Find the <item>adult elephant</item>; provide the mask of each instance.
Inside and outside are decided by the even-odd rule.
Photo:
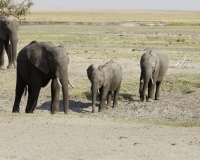
[[[12,112],[20,112],[20,106],[19,108],[21,98],[25,88],[28,86],[28,100],[25,111],[27,113],[33,113],[36,107],[39,94],[41,88],[46,86],[50,80],[52,80],[51,85],[51,114],[58,112],[58,107],[60,87],[62,85],[64,113],[67,114],[69,107],[68,84],[68,66],[69,60],[68,55],[66,49],[62,45],[58,46],[55,45],[51,42],[41,42],[33,41],[28,45],[23,48],[19,53],[17,59],[17,79],[16,88],[15,99]]]
[[[4,67],[4,51],[5,49],[8,56],[8,61],[9,63],[7,67],[8,69],[12,69],[16,68],[16,63],[17,47],[18,35],[19,25],[17,20],[15,19],[11,19],[3,17],[1,17],[0,20],[0,69],[3,69]]]
[[[92,111],[94,114],[95,110],[95,108],[96,94],[98,90],[100,102],[99,111],[99,112],[104,111],[106,108],[105,101],[107,97],[107,108],[110,108],[111,106],[111,92],[114,91],[114,97],[113,104],[113,108],[118,106],[117,105],[118,97],[122,79],[122,70],[121,66],[112,60],[101,66],[100,65],[97,69],[94,65],[90,65],[87,70],[88,79],[89,79],[92,85],[91,84],[92,98]]]
[[[152,49],[148,49],[142,56],[140,62],[141,71],[140,80],[140,88],[139,86],[140,100],[143,101],[144,101],[145,97],[146,94],[145,94],[147,86],[148,86],[148,92],[147,101],[152,101],[154,96],[154,90],[156,86],[155,99],[156,100],[160,99],[160,90],[162,81],[167,71],[169,64],[169,60],[167,55],[157,50]]]

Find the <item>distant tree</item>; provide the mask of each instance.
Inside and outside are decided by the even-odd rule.
[[[25,19],[25,16],[26,18],[27,14],[30,14],[30,10],[29,10],[30,8],[33,4],[32,0],[22,0],[24,1],[20,4],[16,3],[12,0],[0,0],[0,17],[5,16],[3,17],[13,16],[20,20]]]

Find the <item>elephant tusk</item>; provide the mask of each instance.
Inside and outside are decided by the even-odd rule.
[[[58,83],[61,88],[62,85],[58,77],[56,77]]]
[[[9,39],[9,41],[9,46],[11,43]]]
[[[22,45],[22,43],[18,40],[17,40],[20,45]]]
[[[98,94],[100,94],[99,88],[98,90]]]
[[[74,87],[68,79],[68,82],[73,89],[74,89]]]
[[[143,80],[143,78],[141,81],[142,84]]]
[[[152,84],[154,84],[153,78],[151,77]]]

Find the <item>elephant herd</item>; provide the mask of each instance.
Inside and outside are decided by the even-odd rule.
[[[68,54],[64,46],[61,45],[57,46],[51,42],[41,42],[33,41],[22,49],[17,56],[17,42],[18,40],[17,33],[19,26],[16,20],[10,20],[6,18],[0,18],[0,69],[4,68],[4,48],[8,54],[9,64],[7,68],[16,68],[17,76],[16,81],[15,98],[12,113],[20,112],[20,103],[23,93],[28,89],[28,98],[25,110],[26,113],[33,113],[37,105],[38,98],[41,88],[46,86],[51,79],[51,113],[53,114],[58,112],[60,90],[62,87],[63,99],[63,105],[64,113],[67,114],[69,109],[68,76],[68,69],[69,59]],[[87,76],[91,83],[92,101],[92,112],[95,112],[95,108],[96,94],[98,93],[100,103],[99,106],[99,112],[102,112],[111,107],[111,93],[114,92],[113,108],[117,106],[118,97],[122,80],[122,67],[117,63],[112,60],[96,68],[93,64],[88,67],[87,72]],[[140,62],[141,71],[139,91],[140,95],[140,100],[142,101],[146,100],[150,102],[154,99],[158,100],[160,97],[160,87],[164,76],[168,68],[169,62],[167,55],[159,51],[150,49],[142,55]],[[148,93],[146,98],[146,88],[148,88]],[[154,90],[156,87],[155,98],[154,97]],[[105,103],[106,99],[108,103]]]

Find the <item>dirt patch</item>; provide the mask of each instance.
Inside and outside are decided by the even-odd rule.
[[[90,118],[86,116],[82,117],[66,116],[59,115],[59,116],[40,115],[8,114],[1,114],[0,119],[0,126],[2,129],[0,135],[0,159],[15,159],[19,160],[24,159],[73,159],[100,159],[157,159],[198,159],[199,155],[200,141],[199,128],[189,128],[177,127],[161,126],[142,123],[131,122],[127,123],[110,121],[109,119]]]

